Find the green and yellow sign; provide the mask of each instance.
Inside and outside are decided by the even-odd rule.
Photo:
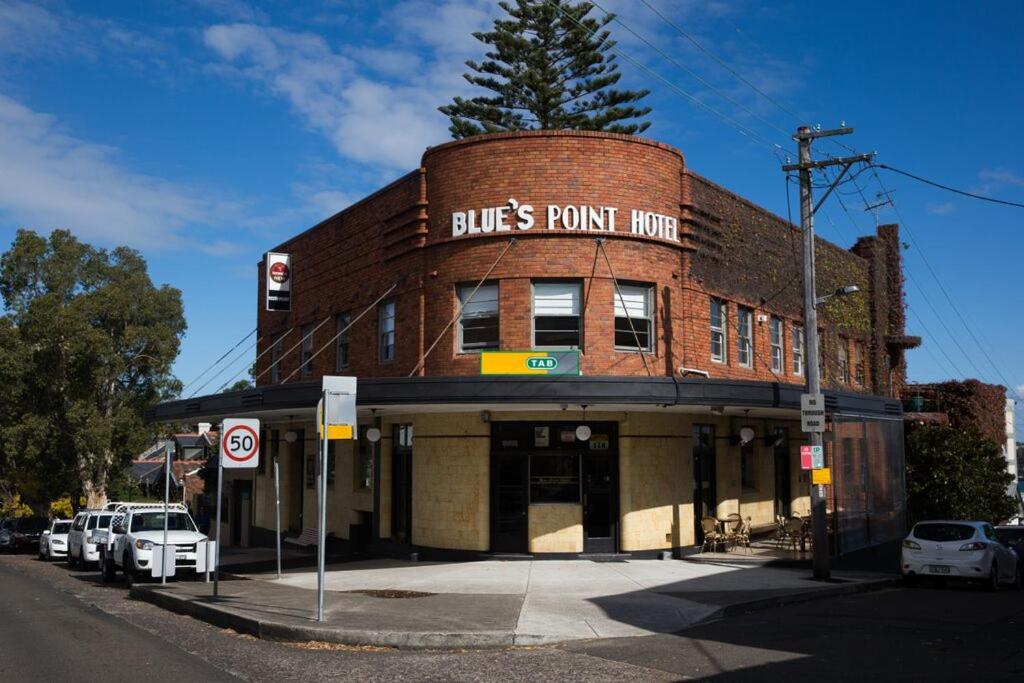
[[[485,351],[480,354],[480,375],[512,375],[559,376],[580,374],[579,351]]]

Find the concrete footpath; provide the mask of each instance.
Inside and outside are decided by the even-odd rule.
[[[470,648],[549,644],[578,640],[678,632],[693,625],[739,612],[874,589],[894,583],[894,577],[880,574],[837,573],[829,584],[810,580],[808,570],[723,563],[646,560],[592,561],[585,560],[497,561],[442,563],[381,559],[346,563],[327,567],[324,623],[315,621],[316,573],[306,570],[288,572],[278,581],[274,575],[257,574],[221,581],[219,598],[212,598],[212,585],[199,582],[136,585],[131,596],[235,631],[273,640],[312,641],[411,648]]]

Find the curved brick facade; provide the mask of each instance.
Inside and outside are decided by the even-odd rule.
[[[260,351],[285,332],[283,351],[298,343],[303,330],[341,312],[355,317],[395,282],[396,336],[394,360],[379,360],[377,312],[371,311],[350,330],[349,366],[338,369],[333,346],[315,357],[310,375],[295,374],[292,381],[338,372],[367,377],[408,375],[437,339],[418,375],[477,375],[478,354],[458,352],[455,328],[445,329],[457,309],[456,287],[483,279],[513,236],[517,240],[489,275],[500,291],[500,349],[530,350],[533,330],[531,281],[554,278],[578,280],[583,290],[582,373],[589,375],[646,375],[638,353],[614,349],[613,279],[595,238],[606,238],[605,249],[616,279],[650,285],[654,294],[654,350],[648,357],[652,374],[673,375],[681,366],[706,371],[713,377],[802,384],[803,376],[793,372],[792,331],[801,319],[798,267],[790,246],[800,235],[783,220],[688,171],[679,150],[641,138],[605,133],[548,131],[489,135],[452,142],[425,151],[421,168],[273,250],[293,255],[293,310],[289,313],[266,312],[260,297]],[[888,311],[903,313],[900,295],[878,277],[877,269],[893,266],[889,239],[858,255],[823,242],[819,252],[820,291],[855,283],[864,293],[822,313],[825,324],[823,363],[827,382],[852,390],[888,394],[893,371],[901,375],[901,350],[887,341],[903,331],[893,332]],[[728,313],[726,363],[711,360],[710,297],[725,299]],[[753,308],[753,355],[749,366],[739,364],[737,314],[739,306]],[[770,320],[774,316],[783,320],[783,368],[772,370]],[[336,332],[333,320],[315,331],[312,348],[319,351]],[[282,357],[280,381],[300,366],[300,347]],[[641,211],[641,230],[652,229],[655,236],[633,233],[633,210]],[[258,372],[268,368],[272,356],[268,352],[258,361]],[[516,213],[524,204],[534,208],[527,221]],[[262,374],[259,384],[271,381],[271,373]],[[550,205],[563,215],[547,213]]]

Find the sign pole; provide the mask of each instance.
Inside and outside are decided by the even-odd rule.
[[[161,584],[166,584],[166,552],[168,541],[169,492],[170,472],[172,460],[172,447],[169,442],[165,448],[165,482],[163,543],[161,553]]]
[[[275,457],[273,465],[274,469],[275,497],[276,519],[276,543],[277,565],[277,578],[281,579],[281,529],[280,506],[280,487],[278,458]]]
[[[216,542],[214,556],[214,576],[213,597],[219,596],[219,558],[221,542],[221,520],[222,498],[223,472],[223,453],[218,453],[218,462],[216,520]]]
[[[327,423],[327,392],[323,390],[321,401],[321,422],[320,426],[322,431],[320,442],[320,478],[318,482],[318,499],[319,503],[318,518],[318,560],[317,605],[317,621],[324,622],[325,560],[326,523],[326,491],[327,469],[327,457],[329,445]]]

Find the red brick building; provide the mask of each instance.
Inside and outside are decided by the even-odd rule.
[[[264,417],[268,456],[282,458],[293,484],[291,527],[311,526],[309,485],[315,444],[310,415],[323,374],[358,376],[361,422],[382,428],[382,441],[337,447],[335,456],[352,466],[353,490],[331,524],[339,540],[364,535],[377,542],[432,549],[528,553],[641,552],[686,548],[698,541],[701,516],[738,514],[758,525],[807,508],[806,481],[800,469],[798,408],[807,362],[803,341],[799,229],[688,169],[679,150],[647,139],[607,133],[544,131],[480,136],[429,148],[419,168],[270,251],[290,256],[291,311],[267,310],[265,265],[259,268],[257,387],[250,391],[159,405],[153,419],[197,419],[243,414]],[[899,423],[905,349],[919,342],[905,335],[898,227],[883,226],[848,251],[819,239],[816,256],[820,294],[856,284],[860,294],[833,298],[821,307],[822,365],[830,413]],[[481,377],[482,351],[528,351],[579,363],[576,376]],[[899,453],[865,433],[861,438],[879,465],[863,476],[890,478]],[[256,475],[244,487],[255,500],[251,524],[264,529],[271,513],[261,501],[262,480]],[[901,534],[902,485],[885,499],[889,536]],[[571,439],[569,427],[585,423],[600,440]]]

